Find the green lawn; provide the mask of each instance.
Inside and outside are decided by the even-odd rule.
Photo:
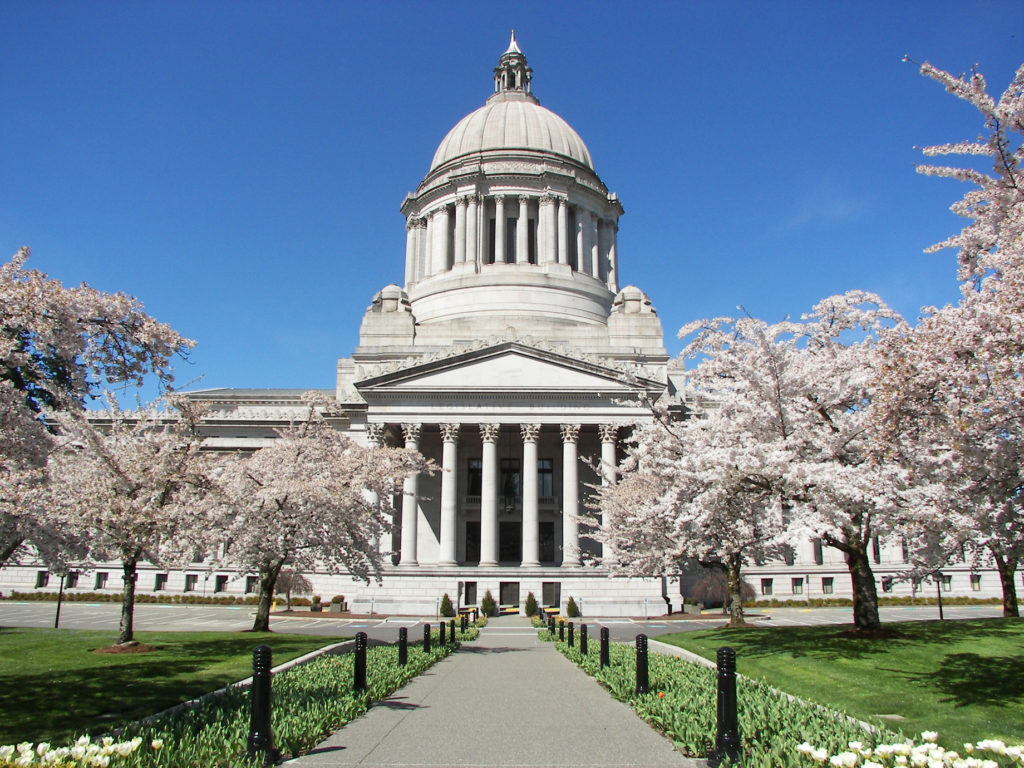
[[[939,731],[941,744],[959,750],[963,742],[997,737],[1017,744],[1024,743],[1024,621],[1015,618],[965,621],[892,623],[884,626],[903,635],[893,639],[848,638],[840,634],[847,628],[838,626],[763,628],[739,630],[724,629],[679,633],[656,638],[713,659],[719,646],[728,645],[736,649],[738,672],[752,678],[765,678],[770,684],[790,694],[841,709],[861,719],[914,735],[925,729]],[[883,714],[903,716],[903,721],[878,719]]]
[[[269,635],[215,632],[192,633],[182,632],[137,633],[138,641],[158,647],[156,652],[127,654],[98,654],[90,651],[110,645],[113,637],[109,631],[0,628],[0,744],[34,741],[62,742],[86,732],[95,735],[250,676],[252,648],[262,643],[272,646],[275,665],[340,639],[273,633]]]

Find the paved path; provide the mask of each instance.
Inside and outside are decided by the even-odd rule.
[[[321,768],[349,766],[413,767],[448,766],[677,766],[693,768],[704,763],[685,758],[673,749],[670,741],[645,724],[625,705],[616,701],[592,679],[560,655],[551,643],[540,642],[527,619],[518,617],[492,618],[476,642],[464,643],[461,649],[336,733],[309,754],[285,764],[302,768]]]

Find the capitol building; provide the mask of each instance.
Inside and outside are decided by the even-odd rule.
[[[406,479],[389,540],[379,544],[390,556],[379,582],[363,583],[346,574],[306,573],[318,595],[344,594],[352,613],[434,615],[445,593],[457,607],[477,606],[487,591],[507,610],[521,609],[530,592],[540,604],[563,610],[572,597],[585,616],[656,616],[679,610],[690,583],[679,577],[627,577],[606,565],[615,558],[587,535],[587,520],[599,524],[601,512],[590,504],[595,488],[613,477],[631,427],[652,418],[643,401],[662,400],[684,411],[684,370],[666,351],[662,323],[642,289],[620,283],[619,222],[624,206],[600,177],[585,142],[565,120],[543,106],[533,92],[533,73],[514,36],[493,71],[493,87],[483,106],[459,120],[442,139],[419,186],[401,202],[407,238],[401,282],[384,285],[365,310],[355,351],[337,362],[332,426],[360,443],[411,447],[433,461],[439,471]],[[205,426],[208,448],[226,451],[253,450],[271,442],[277,431],[307,413],[302,390],[221,388],[187,393],[208,408]],[[795,545],[788,561],[746,566],[743,573],[760,599],[799,600],[850,596],[850,577],[841,553],[810,540]],[[258,590],[256,575],[198,568],[194,572],[168,573],[140,567],[138,592],[250,594]],[[881,584],[880,593],[911,594],[911,585],[896,578],[906,567],[902,548],[874,541],[871,562]],[[977,597],[999,595],[998,578],[963,567],[946,569],[942,590]],[[5,568],[1,587],[51,589],[39,567]],[[82,575],[71,589],[121,591],[119,566]],[[400,253],[388,267],[397,273]]]

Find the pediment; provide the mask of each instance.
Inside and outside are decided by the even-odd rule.
[[[649,379],[627,380],[623,372],[611,367],[515,342],[506,342],[494,346],[470,351],[441,359],[418,363],[357,382],[355,386],[362,394],[405,393],[444,393],[449,395],[459,393],[554,393],[593,394],[608,397],[635,395],[639,390],[660,391],[664,385]]]

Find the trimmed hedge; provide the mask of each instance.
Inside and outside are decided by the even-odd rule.
[[[243,597],[226,595],[208,596],[192,593],[166,594],[136,593],[135,604],[193,604],[216,605],[254,605],[258,603],[258,596],[252,595]],[[65,602],[122,602],[122,592],[65,592],[61,599]],[[24,592],[12,591],[6,599],[24,601],[57,601],[59,592]],[[299,599],[292,599],[292,605],[302,604]],[[303,603],[309,605],[308,599]]]

